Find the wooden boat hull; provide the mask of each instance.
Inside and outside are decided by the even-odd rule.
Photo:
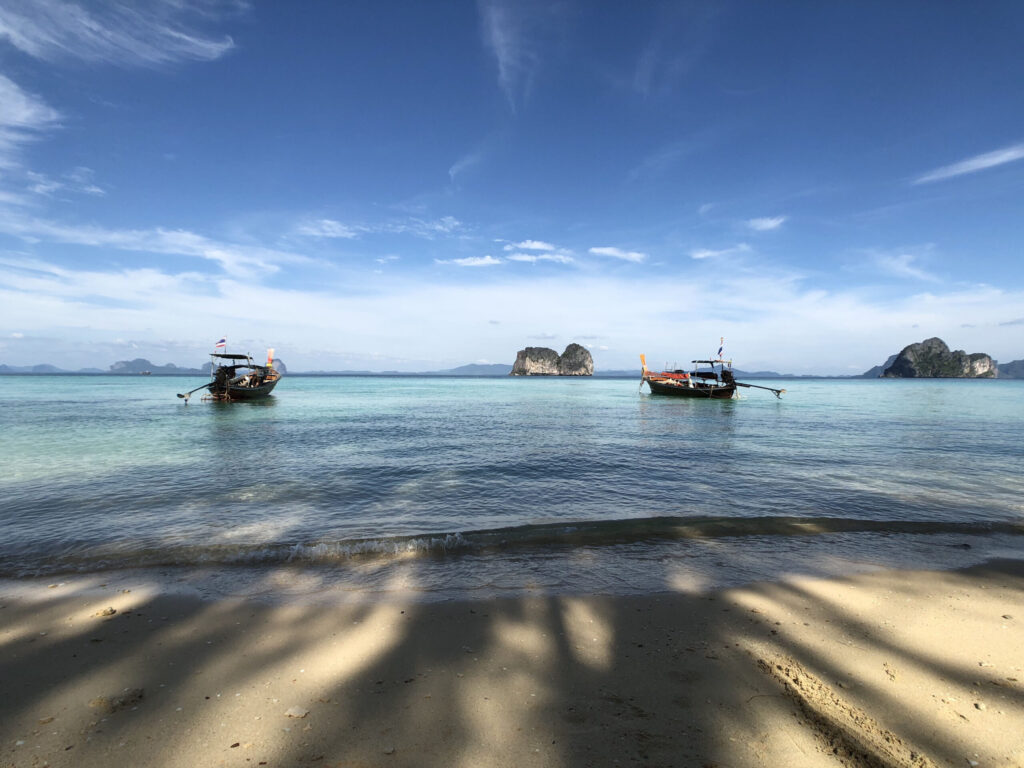
[[[659,381],[649,378],[645,378],[652,394],[703,399],[731,399],[735,397],[736,389],[735,384],[717,385],[708,384],[701,382],[694,382],[692,386]]]
[[[258,386],[250,387],[230,384],[226,387],[212,386],[207,397],[219,401],[247,401],[263,399],[270,395],[281,377],[277,377],[263,381]]]

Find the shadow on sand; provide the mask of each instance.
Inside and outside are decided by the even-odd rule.
[[[1004,649],[1024,647],[1024,615],[1005,619],[1011,606],[1024,604],[1024,568],[1005,561],[961,572],[926,574],[876,573],[843,580],[764,584],[718,593],[619,598],[550,596],[454,603],[282,604],[197,599],[68,584],[42,592],[39,600],[4,599],[0,662],[0,764],[14,766],[539,766],[865,766],[1014,765],[1024,757],[1024,688]]]

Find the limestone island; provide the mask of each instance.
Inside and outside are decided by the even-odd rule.
[[[952,351],[941,339],[934,337],[921,342],[909,345],[903,349],[891,364],[880,375],[885,378],[995,378],[999,375],[996,365],[989,355],[981,353],[968,354],[961,350]]]
[[[543,375],[548,376],[593,376],[593,360],[589,351],[584,346],[571,342],[560,356],[555,350],[544,347],[528,347],[519,351],[509,376],[519,376]]]

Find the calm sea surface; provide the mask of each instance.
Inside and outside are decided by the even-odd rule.
[[[285,377],[270,400],[257,404],[184,403],[174,395],[203,381],[161,377],[7,376],[0,378],[0,577],[138,569],[161,574],[219,573],[223,592],[256,595],[273,585],[241,574],[290,571],[287,589],[382,594],[400,590],[430,599],[537,591],[629,593],[726,585],[799,573],[842,573],[876,565],[950,568],[997,556],[1024,556],[1024,381],[827,380],[756,382],[789,389],[782,399],[751,389],[736,401],[691,401],[653,397],[628,380]]]

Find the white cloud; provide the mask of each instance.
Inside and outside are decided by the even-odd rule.
[[[635,182],[641,179],[652,179],[660,177],[668,170],[679,162],[682,157],[693,151],[696,147],[692,141],[677,141],[659,149],[643,158],[638,165],[631,169],[627,175],[628,181]]]
[[[553,251],[557,248],[552,244],[541,241],[533,240],[526,240],[519,243],[510,243],[504,246],[504,251],[525,250]]]
[[[170,230],[161,228],[145,230],[118,230],[92,226],[71,226],[45,220],[16,215],[8,211],[0,213],[0,232],[24,239],[159,254],[195,257],[217,262],[226,273],[242,277],[247,277],[279,271],[279,264],[309,262],[307,258],[296,254],[265,248],[216,241],[186,230]]]
[[[478,4],[484,43],[494,55],[498,69],[499,84],[505,94],[510,106],[514,112],[518,92],[527,86],[539,62],[539,58],[526,35],[523,16],[513,4],[498,0],[480,0]]]
[[[1009,163],[1024,159],[1024,142],[972,157],[956,163],[935,169],[919,177],[913,181],[914,185],[929,183],[977,172]]]
[[[29,191],[39,195],[50,196],[57,192],[69,192],[97,196],[104,196],[107,192],[93,182],[93,171],[85,167],[78,167],[56,179],[50,177],[44,174],[28,171],[26,176],[30,184]]]
[[[718,250],[708,249],[698,249],[692,250],[689,254],[691,258],[698,260],[710,258],[718,258],[737,254],[750,252],[750,247],[745,243],[741,243],[733,247]]]
[[[918,259],[915,255],[908,253],[884,254],[875,252],[874,257],[875,264],[884,272],[893,276],[932,282],[939,281],[936,276],[913,264]]]
[[[451,182],[455,182],[457,177],[465,171],[479,164],[483,157],[482,152],[476,151],[462,157],[458,160],[449,168],[448,173]]]
[[[482,257],[467,257],[451,259],[447,260],[435,259],[435,262],[439,264],[452,264],[464,267],[476,267],[497,265],[503,263],[501,259],[497,259],[490,255],[486,255]]]
[[[591,247],[588,252],[594,255],[605,256],[636,263],[642,263],[648,258],[648,254],[632,251],[626,251],[616,247],[610,247],[605,246],[601,247]]]
[[[781,227],[783,223],[787,220],[787,216],[779,216],[777,217],[763,217],[750,219],[746,221],[746,225],[751,229],[755,231],[768,231],[775,230]]]
[[[452,216],[445,216],[438,219],[429,220],[413,217],[403,221],[387,223],[379,225],[366,227],[366,231],[408,234],[426,239],[433,239],[440,235],[452,234],[462,229],[462,223],[456,218]]]
[[[296,230],[297,234],[310,237],[336,238],[351,239],[358,237],[358,231],[352,227],[330,219],[321,219],[299,225]]]
[[[152,329],[131,335],[140,347],[164,339],[208,342],[211,327],[231,338],[265,339],[295,371],[337,367],[414,370],[431,369],[424,359],[451,360],[451,367],[479,357],[512,363],[517,349],[538,330],[572,341],[582,327],[611,348],[601,363],[609,368],[637,367],[637,353],[646,352],[649,360],[686,360],[715,351],[723,334],[739,367],[823,373],[869,369],[906,344],[935,334],[954,347],[986,352],[1004,360],[1019,358],[1020,326],[998,325],[1020,315],[1024,293],[982,286],[956,291],[882,297],[873,292],[819,290],[793,275],[720,271],[622,280],[596,274],[584,275],[566,292],[563,277],[507,274],[511,280],[464,280],[465,276],[390,281],[386,290],[347,292],[339,285],[322,285],[307,291],[240,281],[229,276],[144,269],[76,269],[0,256],[0,299],[6,326],[33,338],[51,337],[45,352],[72,367],[108,365],[117,358],[95,357],[91,345],[125,336],[125,329]],[[8,338],[8,345],[24,344],[16,354],[9,347],[2,362],[17,365],[42,362],[39,345]],[[339,341],[338,328],[363,328],[358,337]],[[199,349],[194,358],[172,359],[180,365],[204,362]],[[333,364],[342,355],[358,356],[362,363]],[[707,307],[698,316],[678,310],[690,305]],[[274,313],[253,315],[253,306],[274,306]],[[978,328],[961,329],[965,316]],[[482,321],[501,316],[500,326]],[[721,298],[707,306],[707,295]]]
[[[562,254],[546,253],[538,254],[514,253],[505,257],[510,261],[532,263],[543,261],[565,264],[573,263],[574,259],[570,256]]]
[[[119,64],[155,65],[184,60],[212,60],[222,56],[235,46],[228,35],[217,39],[205,36],[191,27],[188,21],[224,15],[240,7],[238,3],[207,2],[201,12],[178,0],[107,0],[101,3],[91,3],[87,6],[61,0],[33,0],[32,2],[0,5],[0,37],[27,55],[44,60],[70,58]]]
[[[477,4],[480,16],[480,30],[483,44],[494,56],[498,72],[498,83],[505,95],[511,110],[515,112],[518,104],[527,97],[542,63],[542,53],[553,32],[562,28],[560,22],[565,10],[565,5],[542,0],[478,0]]]
[[[42,99],[22,89],[15,83],[0,73],[0,168],[10,168],[15,165],[18,152],[25,143],[39,138],[43,132],[56,126],[61,118],[60,113],[51,107]]]

